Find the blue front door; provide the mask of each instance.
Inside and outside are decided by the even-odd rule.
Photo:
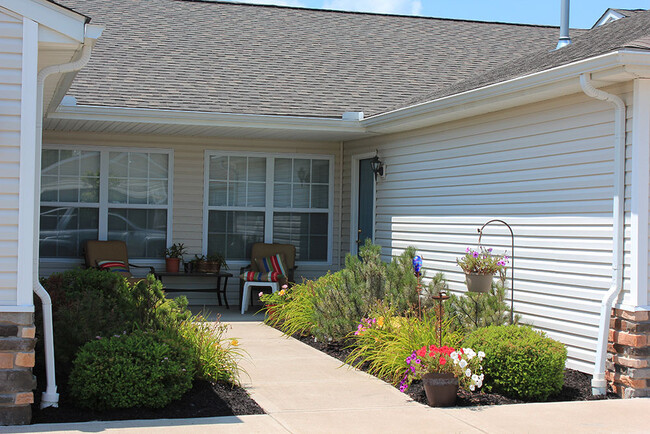
[[[372,159],[364,159],[359,161],[359,176],[358,183],[359,187],[358,196],[358,233],[357,242],[358,248],[364,244],[366,239],[374,240],[374,196],[375,192],[374,185],[374,175],[372,171],[370,163]]]

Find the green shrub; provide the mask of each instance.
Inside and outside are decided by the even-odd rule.
[[[191,388],[194,371],[194,366],[190,352],[177,337],[163,331],[153,332],[136,331],[131,334],[117,335],[92,341],[81,347],[74,361],[69,381],[70,393],[79,406],[97,410],[118,408],[143,407],[160,408],[179,398]]]
[[[240,369],[238,363],[243,351],[238,348],[238,341],[224,336],[230,326],[219,322],[209,322],[201,316],[197,316],[179,323],[178,332],[191,353],[197,377],[213,382],[222,381],[238,384]]]
[[[190,317],[191,313],[187,308],[187,300],[183,297],[174,300],[165,298],[161,282],[151,276],[135,285],[130,284],[120,274],[92,269],[77,269],[54,274],[42,282],[52,299],[56,367],[57,371],[57,380],[64,388],[72,366],[72,361],[78,349],[83,345],[99,336],[109,336],[131,332],[135,329],[158,329],[171,328]],[[42,330],[41,309],[37,309],[37,329]]]
[[[567,355],[567,351],[563,344],[545,336],[543,332],[536,331],[527,326],[508,325],[510,326],[493,326],[477,329],[466,338],[464,345],[477,351],[482,350],[486,355],[482,365],[485,376],[484,389],[520,399],[544,401],[550,396],[559,392],[563,384],[563,374]]]
[[[325,278],[318,279],[313,286],[314,294],[313,300],[314,304],[313,314],[314,322],[311,332],[319,339],[341,339],[355,329],[361,318],[366,317],[377,302],[383,301],[399,315],[415,311],[418,298],[417,281],[412,270],[412,261],[416,250],[411,246],[388,264],[381,261],[381,247],[372,244],[368,241],[360,250],[360,257],[350,255],[346,256],[346,268]]]

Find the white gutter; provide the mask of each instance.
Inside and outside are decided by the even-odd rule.
[[[597,89],[592,84],[588,74],[580,74],[580,80],[581,88],[587,96],[608,102],[615,106],[615,126],[614,190],[613,205],[613,247],[612,270],[612,281],[609,289],[602,299],[599,323],[597,348],[594,372],[592,383],[592,394],[597,395],[606,395],[605,365],[607,350],[609,326],[612,306],[622,288],[623,277],[624,209],[625,167],[625,149],[626,107],[624,101],[619,97]]]
[[[34,177],[34,233],[39,234],[40,185],[41,157],[43,126],[43,98],[45,81],[49,75],[76,71],[84,67],[89,61],[95,41],[101,34],[104,28],[103,26],[91,25],[86,24],[85,29],[85,37],[82,52],[78,60],[66,64],[49,66],[39,72],[37,80],[37,96],[36,137],[34,153],[35,164]],[[38,247],[39,239],[35,235],[34,240],[33,260],[34,264],[34,274],[33,278],[34,286],[34,292],[41,300],[43,308],[44,338],[47,383],[46,390],[42,395],[41,408],[51,407],[58,407],[59,395],[57,391],[55,372],[52,314],[52,304],[50,296],[38,281],[38,267],[39,263]]]
[[[271,115],[182,111],[178,110],[91,106],[82,105],[78,106],[69,106],[61,105],[55,112],[48,114],[48,119],[101,121],[173,125],[186,125],[212,127],[247,128],[258,128],[286,130],[316,131],[350,133],[363,133],[364,130],[359,121],[339,118],[310,117],[287,115]]]
[[[576,81],[575,77],[583,73],[592,73],[593,78],[603,82],[613,83],[650,76],[650,53],[629,49],[624,49],[575,62],[460,93],[416,104],[366,118],[360,123],[367,131],[379,134],[396,132],[433,125],[547,99],[581,91]]]

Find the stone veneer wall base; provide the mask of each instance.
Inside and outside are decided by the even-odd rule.
[[[624,398],[643,397],[650,397],[650,312],[646,311],[635,312],[618,309],[613,309],[610,324],[606,378],[615,393]]]
[[[31,420],[31,405],[34,400],[33,390],[36,386],[36,380],[32,372],[35,361],[35,330],[33,313],[12,313],[0,312],[0,425],[14,425],[29,424]]]

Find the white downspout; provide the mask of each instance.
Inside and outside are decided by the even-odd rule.
[[[609,102],[615,106],[615,143],[614,174],[613,221],[613,248],[612,271],[612,281],[609,289],[602,299],[599,323],[597,348],[594,372],[592,383],[592,393],[597,396],[606,394],[607,384],[605,377],[605,366],[607,350],[609,326],[612,306],[614,301],[618,296],[622,288],[623,278],[624,212],[625,164],[626,106],[623,100],[619,97],[594,88],[587,74],[581,74],[580,81],[583,92],[590,97]]]
[[[43,125],[43,104],[44,84],[47,77],[53,74],[73,72],[83,68],[89,61],[95,41],[101,34],[104,28],[103,26],[91,25],[86,24],[84,43],[81,54],[78,60],[66,64],[49,66],[40,71],[37,78],[37,94],[36,139],[34,153],[34,157],[36,161],[34,177],[34,197],[35,203],[34,228],[35,234],[39,234],[40,214],[40,180]],[[44,343],[46,366],[46,377],[47,381],[46,390],[42,395],[40,408],[53,407],[58,407],[59,395],[57,391],[55,372],[52,312],[52,304],[50,296],[39,282],[38,278],[39,260],[38,250],[39,236],[34,236],[34,269],[34,286],[33,291],[41,299],[43,310]]]

